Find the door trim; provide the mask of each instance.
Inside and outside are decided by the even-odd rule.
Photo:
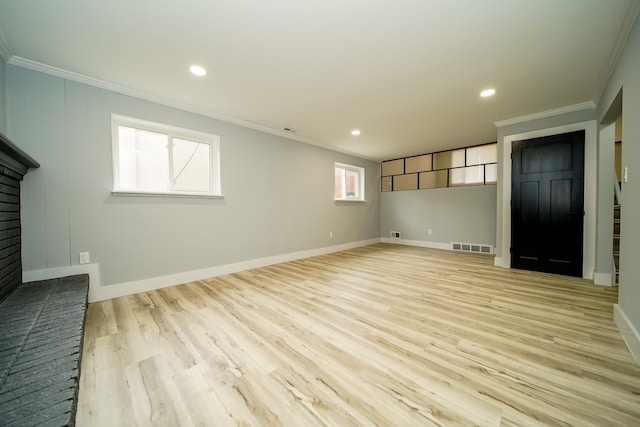
[[[494,261],[494,265],[511,269],[511,257],[510,253],[511,241],[511,186],[512,174],[511,165],[512,143],[517,140],[530,139],[581,130],[585,130],[584,183],[584,211],[585,209],[583,236],[583,278],[592,280],[594,276],[596,247],[596,227],[597,157],[597,137],[598,133],[596,120],[582,122],[550,128],[542,129],[504,136],[498,148],[502,145],[502,157],[499,156],[499,169],[502,165],[502,172],[498,181],[498,190],[502,196],[502,206],[498,206],[498,210],[502,212],[502,222],[498,221],[497,230],[501,231],[501,236],[496,236],[497,243],[501,245],[497,255]]]

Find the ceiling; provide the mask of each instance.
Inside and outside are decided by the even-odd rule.
[[[7,62],[94,83],[181,108],[374,160],[382,160],[493,141],[497,138],[494,122],[597,100],[626,37],[638,13],[639,0],[269,0],[115,0],[103,1],[69,0],[0,0],[0,51]],[[209,74],[199,78],[188,73],[190,64],[204,65]],[[492,98],[480,98],[479,91],[493,86],[497,92]],[[297,131],[292,135],[281,130],[287,127]],[[350,135],[355,128],[362,130],[358,137]]]

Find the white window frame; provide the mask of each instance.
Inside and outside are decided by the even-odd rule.
[[[365,202],[365,170],[364,168],[342,163],[337,163],[337,161],[334,165],[334,187],[335,185],[335,170],[339,168],[344,169],[347,171],[352,171],[358,173],[358,193],[355,197],[351,197],[339,198],[335,197],[335,186],[334,189],[334,200],[342,202]],[[345,193],[346,196],[346,190]]]
[[[120,115],[114,113],[111,117],[112,121],[112,145],[113,185],[112,194],[120,196],[162,196],[206,198],[222,198],[220,178],[220,157],[219,153],[220,137],[216,135],[191,130],[163,124]],[[167,188],[161,191],[141,190],[121,187],[120,178],[119,126],[123,126],[167,135],[169,143],[168,148],[169,163],[170,167],[169,176],[173,176],[171,156],[173,152],[172,139],[177,138],[210,145],[209,154],[210,182],[208,191],[185,191],[171,188],[171,184],[167,182]]]

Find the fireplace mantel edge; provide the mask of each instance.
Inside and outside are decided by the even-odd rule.
[[[40,167],[40,164],[16,145],[6,136],[0,131],[0,164],[20,175],[20,177],[24,176],[30,168],[36,168]]]

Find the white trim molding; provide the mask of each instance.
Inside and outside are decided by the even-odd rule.
[[[593,276],[593,280],[594,284],[604,286],[613,286],[613,275],[611,274],[594,272]]]
[[[285,131],[270,128],[223,114],[198,106],[173,99],[91,77],[17,56],[13,55],[5,63],[12,65],[95,87],[174,108],[247,128],[308,144],[374,161],[377,159],[364,157],[360,154],[329,144],[323,144],[313,140],[295,135]]]
[[[173,286],[233,273],[280,263],[327,254],[369,245],[381,242],[379,238],[354,242],[333,246],[261,258],[185,272],[111,285],[102,286],[100,281],[98,264],[91,264],[34,271],[23,272],[23,281],[43,280],[64,277],[76,274],[88,273],[90,277],[89,302],[91,303],[152,290]]]
[[[614,45],[610,52],[610,55],[605,67],[602,72],[596,86],[597,88],[595,103],[599,104],[608,83],[612,76],[620,56],[621,55],[627,40],[640,14],[640,2],[636,1],[631,1],[618,34]]]
[[[613,319],[618,329],[637,364],[640,365],[640,335],[628,318],[622,309],[618,304],[614,304]]]
[[[597,123],[594,119],[593,120],[525,132],[517,134],[503,136],[502,153],[502,174],[499,178],[502,182],[502,206],[497,208],[502,210],[502,241],[497,243],[501,249],[494,261],[495,266],[510,268],[511,264],[510,248],[511,244],[511,197],[512,165],[511,161],[512,145],[514,141],[541,137],[582,130],[585,130],[585,148],[584,159],[585,163],[584,184],[584,208],[585,212],[583,238],[583,278],[593,280],[593,275],[595,264],[596,246],[595,242],[596,228],[596,216],[597,206],[595,197],[597,185],[596,179],[597,161]]]
[[[494,266],[504,268],[510,268],[510,258],[508,257],[496,256],[494,259]]]
[[[550,110],[513,118],[495,122],[494,123],[497,128],[515,124],[522,123],[555,116],[585,110],[594,109],[597,107],[593,101],[583,102],[584,103],[575,104]]]
[[[97,293],[100,288],[100,283],[99,264],[95,263],[90,264],[76,265],[71,266],[59,267],[48,269],[27,271],[23,272],[23,282],[27,283],[28,282],[58,278],[81,274],[89,274],[89,302],[93,302],[92,299]]]

